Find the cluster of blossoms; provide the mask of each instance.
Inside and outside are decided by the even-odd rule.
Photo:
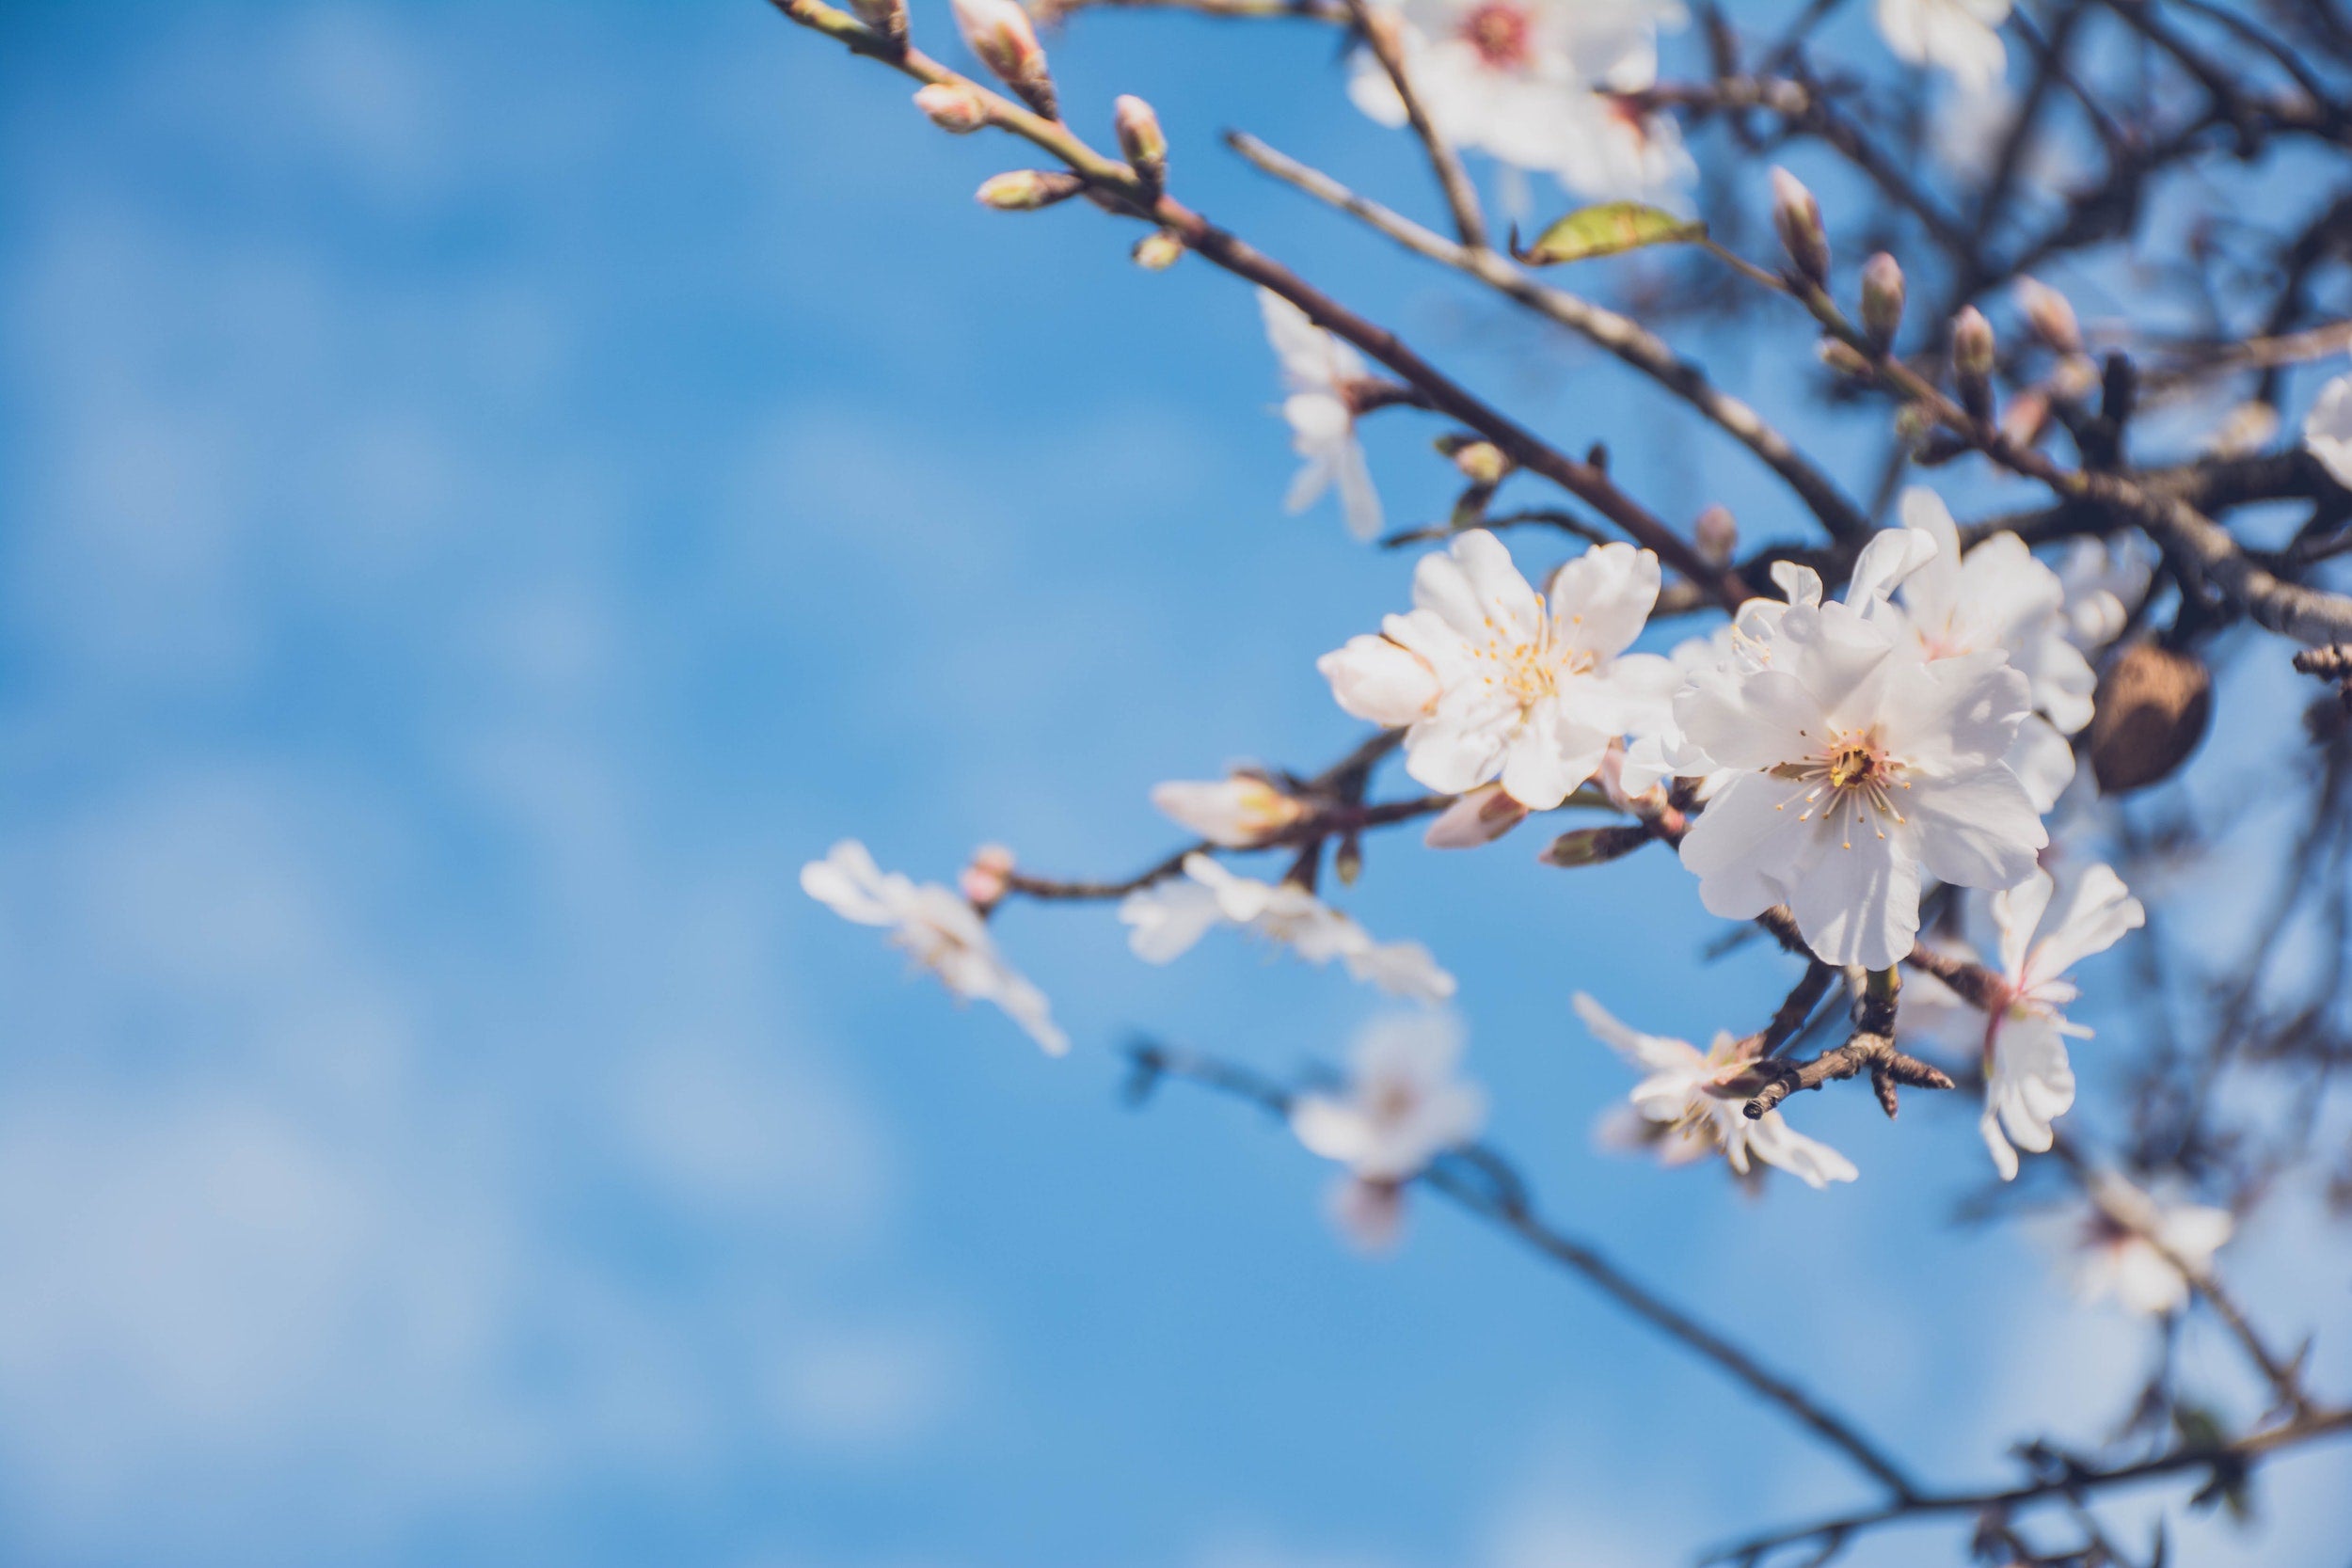
[[[1658,83],[1660,32],[1688,22],[1681,0],[1387,0],[1375,12],[1435,133],[1454,146],[1486,152],[1511,169],[1551,175],[1572,193],[1593,199],[1653,198],[1676,193],[1696,174],[1673,118],[1645,108],[1640,96]],[[2006,69],[2006,52],[1998,32],[2011,0],[1876,0],[1875,18],[1889,49],[1903,61],[1947,71],[1963,91],[1981,97],[1994,90]],[[1385,126],[1406,126],[1409,112],[1386,65],[1371,47],[1359,47],[1353,58],[1348,92],[1359,110]]]

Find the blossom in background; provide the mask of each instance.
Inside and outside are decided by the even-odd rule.
[[[2074,775],[2074,755],[2065,737],[2083,729],[2092,718],[2096,674],[2070,635],[2063,581],[2012,532],[1994,533],[1963,555],[1957,529],[1946,505],[1931,490],[1915,486],[1905,491],[1899,507],[1904,527],[1931,536],[1935,549],[1894,585],[1892,600],[1881,598],[1874,609],[1899,635],[1909,633],[1922,657],[1931,661],[1997,648],[2027,681],[2033,711],[2021,725],[2009,760],[2040,812],[2048,812]],[[1899,616],[1888,613],[1899,601]]]
[[[1049,1053],[1060,1055],[1068,1051],[1069,1037],[1052,1022],[1048,1001],[1038,988],[1011,968],[998,952],[979,913],[956,892],[938,884],[917,884],[899,873],[882,873],[864,846],[853,839],[836,843],[824,859],[804,864],[799,879],[804,892],[853,923],[892,928],[892,939],[959,997],[992,1002],[1020,1024]]]
[[[2145,594],[2153,576],[2153,562],[2140,535],[2124,533],[2110,541],[2089,536],[2072,541],[2056,569],[2065,594],[2064,613],[2070,637],[2079,648],[2094,651],[2113,641],[2125,628],[2132,610]]]
[[[1385,1244],[1395,1233],[1398,1189],[1424,1170],[1437,1156],[1476,1139],[1485,1125],[1487,1101],[1482,1089],[1455,1075],[1465,1040],[1459,1022],[1447,1014],[1426,1013],[1376,1020],[1359,1036],[1348,1083],[1340,1091],[1301,1093],[1293,1102],[1290,1117],[1294,1132],[1310,1151],[1347,1166],[1350,1180],[1340,1194],[1335,1212],[1350,1233],[1368,1244]]]
[[[1221,847],[1242,848],[1258,846],[1301,820],[1308,807],[1261,777],[1238,771],[1218,782],[1171,781],[1153,786],[1150,798],[1153,806],[1183,827]]]
[[[1785,902],[1812,950],[1826,962],[1885,969],[1910,951],[1916,932],[1922,872],[1959,886],[2006,888],[2030,873],[2047,834],[2025,789],[2004,760],[2029,706],[2029,685],[1994,650],[1924,663],[1883,624],[1848,604],[1789,605],[1773,632],[1769,664],[1707,671],[1676,697],[1676,718],[1692,746],[1731,775],[1684,838],[1680,853],[1710,913],[1745,920]],[[1877,582],[1857,573],[1857,591]]]
[[[2001,79],[2005,70],[2006,51],[1997,30],[2009,16],[2011,0],[1876,0],[1876,25],[1893,54],[1908,64],[1931,66],[1948,72],[1964,91],[1980,94]]]
[[[1685,1164],[1720,1150],[1735,1173],[1746,1177],[1754,1160],[1784,1169],[1815,1189],[1857,1178],[1856,1168],[1837,1151],[1789,1128],[1778,1109],[1751,1120],[1743,1109],[1753,1091],[1729,1087],[1747,1071],[1752,1059],[1740,1039],[1720,1031],[1707,1053],[1684,1040],[1641,1033],[1619,1022],[1589,995],[1579,992],[1572,1004],[1591,1034],[1646,1074],[1628,1097],[1635,1113],[1657,1132],[1661,1159],[1671,1166]]]
[[[1943,1038],[1948,1045],[1979,1053],[1987,1088],[1980,1131],[2003,1180],[2014,1180],[2019,1164],[2014,1146],[2040,1153],[2053,1147],[2053,1121],[2072,1106],[2076,1089],[2065,1040],[2090,1037],[2090,1029],[2069,1022],[2061,1011],[2080,994],[2068,974],[2083,958],[2104,951],[2145,922],[2144,910],[2111,867],[2094,863],[2071,873],[2062,883],[2042,869],[1989,899],[2003,992],[1990,1014],[1931,975],[1919,973],[1903,996],[1902,1024]]]
[[[1268,340],[1275,351],[1287,394],[1280,411],[1292,430],[1294,452],[1304,461],[1285,498],[1285,507],[1292,515],[1305,511],[1328,489],[1336,488],[1349,532],[1359,540],[1370,540],[1381,531],[1382,512],[1356,431],[1352,386],[1370,377],[1368,365],[1353,347],[1314,325],[1302,310],[1282,296],[1262,288],[1259,296]]]
[[[1405,71],[1438,135],[1457,147],[1482,150],[1513,167],[1551,173],[1571,190],[1595,198],[1637,198],[1677,187],[1695,172],[1672,117],[1642,113],[1617,95],[1643,90],[1657,81],[1657,30],[1685,20],[1679,0],[1405,0],[1392,8]],[[1406,111],[1383,66],[1369,49],[1359,49],[1353,63],[1349,95],[1363,112],[1385,126],[1405,126]]]
[[[1351,714],[1391,727],[1406,726],[1406,771],[1431,789],[1459,794],[1498,779],[1512,798],[1531,810],[1550,810],[1596,773],[1612,740],[1624,732],[1632,692],[1663,684],[1669,666],[1659,656],[1624,653],[1641,631],[1659,592],[1660,566],[1653,553],[1620,543],[1595,546],[1552,578],[1549,603],[1522,577],[1501,542],[1483,529],[1459,535],[1446,553],[1424,556],[1415,571],[1412,613],[1387,617],[1381,637],[1360,636],[1317,662],[1341,706]]]
[[[2333,378],[2322,388],[2303,423],[2303,443],[2338,483],[2352,488],[2352,373]]]
[[[2185,1303],[2192,1282],[2179,1265],[2183,1263],[2201,1277],[2210,1270],[2215,1254],[2231,1237],[2235,1224],[2229,1211],[2207,1206],[2167,1202],[2156,1198],[2110,1172],[2100,1172],[2091,1179],[2091,1200],[2068,1237],[2073,1288],[2080,1300],[2091,1304],[2110,1297],[2129,1311],[2153,1316],[2174,1311]]]
[[[1192,948],[1209,929],[1220,924],[1234,924],[1291,949],[1313,964],[1341,960],[1352,976],[1391,992],[1432,1004],[1454,994],[1456,983],[1419,942],[1375,942],[1360,925],[1294,882],[1269,883],[1235,874],[1204,854],[1186,856],[1181,877],[1170,877],[1127,895],[1119,906],[1119,918],[1130,927],[1130,949],[1148,963],[1166,964]]]

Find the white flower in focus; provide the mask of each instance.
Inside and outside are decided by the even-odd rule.
[[[2338,483],[2352,488],[2352,373],[2333,378],[2322,388],[2303,423],[2303,443]]]
[[[992,1002],[1018,1022],[1050,1054],[1067,1053],[1069,1037],[1052,1022],[1048,1001],[1036,986],[1009,967],[996,948],[981,917],[963,897],[939,884],[917,884],[899,873],[882,873],[862,843],[844,839],[822,859],[803,865],[799,881],[806,893],[853,923],[893,928],[892,941],[932,973],[958,997]]]
[[[1291,1126],[1302,1144],[1315,1154],[1344,1164],[1358,1181],[1394,1187],[1413,1179],[1439,1154],[1474,1140],[1485,1126],[1487,1101],[1482,1090],[1454,1073],[1465,1042],[1459,1022],[1441,1012],[1383,1018],[1370,1024],[1359,1037],[1348,1082],[1341,1093],[1301,1093],[1292,1104]]]
[[[1221,781],[1170,781],[1155,785],[1149,796],[1153,806],[1184,828],[1218,846],[1238,848],[1256,847],[1299,821],[1308,812],[1305,805],[1261,778],[1237,772]]]
[[[2091,1030],[2068,1021],[2061,1011],[2080,994],[2069,975],[2074,966],[2144,924],[2145,912],[2111,867],[2091,863],[2059,882],[2042,869],[1989,900],[2005,997],[1998,1010],[1988,1015],[1925,973],[1906,991],[1899,1022],[1939,1037],[1957,1049],[1979,1052],[1986,1082],[1986,1103],[1979,1129],[2003,1180],[2014,1180],[2020,1166],[2013,1146],[2041,1153],[2053,1147],[2053,1122],[2072,1106],[2076,1089],[2065,1040],[2090,1037]]]
[[[1669,1165],[1685,1164],[1720,1149],[1735,1174],[1748,1175],[1752,1159],[1787,1170],[1814,1189],[1857,1178],[1856,1168],[1839,1152],[1789,1128],[1778,1109],[1751,1120],[1743,1109],[1753,1092],[1727,1086],[1745,1073],[1751,1063],[1740,1038],[1720,1031],[1707,1053],[1684,1040],[1644,1034],[1620,1022],[1589,995],[1579,992],[1572,1003],[1591,1034],[1647,1074],[1628,1097],[1638,1116],[1661,1132],[1661,1157]]]
[[[1551,810],[1596,772],[1612,740],[1623,733],[1631,692],[1659,685],[1667,663],[1657,656],[1625,654],[1643,627],[1659,591],[1660,568],[1654,554],[1618,542],[1594,546],[1553,576],[1549,603],[1529,585],[1493,533],[1481,530],[1462,533],[1445,553],[1425,556],[1415,570],[1412,613],[1387,617],[1383,637],[1359,637],[1317,662],[1343,710],[1379,724],[1406,727],[1406,771],[1431,789],[1460,795],[1498,778],[1513,799],[1532,810]]]
[[[2210,1271],[2214,1255],[2231,1238],[2235,1223],[2228,1211],[2213,1207],[2162,1202],[2109,1172],[2094,1176],[2092,1200],[2074,1238],[2073,1285],[2078,1299],[2090,1304],[2110,1297],[2129,1311],[2153,1316],[2169,1313],[2185,1304],[2192,1282],[2179,1265],[2185,1264],[2200,1278]]]
[[[1715,766],[1733,772],[1682,841],[1682,862],[1701,879],[1701,901],[1715,915],[1746,920],[1786,902],[1810,947],[1824,962],[1883,969],[1906,955],[1915,942],[1922,872],[1959,886],[2006,888],[2031,872],[2047,834],[2023,785],[2003,760],[2029,706],[2028,684],[1994,650],[1924,664],[1883,626],[1845,605],[1790,606],[1779,619],[1766,667],[1709,671],[1677,696],[1676,716],[1688,739]]]
[[[1949,72],[1965,91],[1981,92],[2002,77],[2006,62],[2005,48],[1996,29],[2008,19],[2011,0],[1876,0],[1876,24],[1890,51],[1908,64],[1932,66]]]
[[[1396,994],[1433,1004],[1452,996],[1456,983],[1420,942],[1375,942],[1360,925],[1294,882],[1270,883],[1240,876],[1207,856],[1195,853],[1183,862],[1184,876],[1168,878],[1127,895],[1119,906],[1119,918],[1130,927],[1130,950],[1147,962],[1165,965],[1193,947],[1209,929],[1222,923],[1242,927],[1319,965],[1339,958],[1353,977]]]
[[[2139,534],[2123,534],[2111,541],[2090,537],[2074,540],[2056,569],[2065,591],[2065,615],[2070,638],[2083,650],[2096,650],[2113,641],[2125,629],[2132,608],[2143,598],[2153,576],[2153,562]]]
[[[1483,150],[1512,167],[1553,173],[1570,190],[1597,198],[1639,198],[1680,186],[1695,173],[1671,117],[1641,115],[1614,94],[1639,92],[1657,81],[1657,29],[1685,20],[1679,0],[1404,0],[1393,8],[1405,69],[1438,134],[1459,148]],[[1367,48],[1355,56],[1349,91],[1359,109],[1383,125],[1403,126],[1408,118],[1387,72]]]
[[[1369,541],[1380,531],[1382,512],[1356,431],[1351,384],[1369,378],[1369,366],[1352,346],[1314,325],[1302,310],[1282,296],[1262,288],[1259,296],[1268,341],[1276,352],[1287,395],[1280,409],[1292,431],[1294,451],[1304,462],[1286,495],[1284,506],[1292,515],[1305,511],[1328,489],[1336,487],[1350,534]]]
[[[2070,635],[2063,581],[2012,532],[1996,532],[1962,556],[1957,528],[1943,501],[1931,490],[1915,486],[1905,491],[1899,507],[1904,527],[1933,538],[1934,551],[1905,575],[1894,591],[1902,613],[1887,619],[1894,629],[1913,635],[1920,656],[1931,661],[1997,648],[2028,682],[2034,713],[2023,724],[2008,759],[2040,812],[2048,812],[2075,774],[2074,758],[2065,737],[2084,728],[2092,718],[2096,674]]]

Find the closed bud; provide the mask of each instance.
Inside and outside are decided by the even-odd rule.
[[[1352,832],[1343,836],[1335,851],[1333,863],[1335,872],[1343,886],[1352,886],[1360,876],[1363,861],[1360,839],[1358,834]]]
[[[1774,192],[1774,225],[1794,269],[1800,277],[1818,285],[1826,281],[1829,270],[1830,253],[1819,202],[1808,189],[1783,167],[1775,166],[1771,174]]]
[[[1897,436],[1907,444],[1915,446],[1923,441],[1936,428],[1931,411],[1920,404],[1909,403],[1898,409],[1894,423]]]
[[[2071,303],[2056,290],[2030,277],[2020,277],[2014,286],[2015,298],[2029,328],[2043,343],[2060,355],[2077,355],[2083,351],[2083,340],[2078,321]]]
[[[1698,552],[1710,564],[1723,567],[1731,562],[1737,549],[1739,534],[1735,516],[1727,507],[1716,503],[1704,510],[1693,522],[1693,540]]]
[[[1427,847],[1441,849],[1465,849],[1491,843],[1518,825],[1529,814],[1528,809],[1504,792],[1500,783],[1483,785],[1457,798],[1430,826],[1422,840]]]
[[[1001,211],[1032,211],[1055,204],[1076,195],[1084,188],[1084,182],[1074,174],[1056,171],[1014,170],[992,177],[979,187],[975,197],[981,204]]]
[[[980,129],[987,123],[987,111],[979,96],[969,87],[960,84],[929,84],[914,94],[914,103],[935,125],[953,135],[966,135]]]
[[[1451,453],[1452,459],[1460,473],[1473,484],[1490,488],[1500,483],[1509,473],[1512,466],[1507,456],[1492,443],[1479,440],[1459,443]]]
[[[1955,316],[1952,325],[1951,352],[1956,372],[1960,375],[1979,379],[1990,378],[1995,364],[1996,345],[1993,329],[1988,320],[1974,306],[1966,306]]]
[[[1181,240],[1169,230],[1160,230],[1147,235],[1137,242],[1131,251],[1131,259],[1139,266],[1152,271],[1166,270],[1179,260],[1186,248]]]
[[[1869,379],[1872,374],[1870,360],[1839,338],[1823,338],[1817,346],[1817,355],[1822,364],[1836,373],[1856,379]]]
[[[1537,857],[1543,863],[1567,868],[1600,864],[1625,856],[1650,841],[1648,830],[1635,824],[1580,829],[1561,835]]]
[[[1121,152],[1139,176],[1155,187],[1165,180],[1168,150],[1167,140],[1152,106],[1138,97],[1121,94],[1114,104],[1114,125]]]
[[[1991,378],[1996,360],[1996,345],[1991,323],[1974,306],[1966,306],[1954,317],[1951,333],[1951,356],[1955,382],[1963,403],[1973,417],[1987,418],[1992,408]]]
[[[1036,110],[1050,119],[1058,119],[1058,111],[1044,52],[1027,14],[1015,0],[951,0],[951,8],[960,31],[975,55]]]
[[[1866,335],[1876,351],[1883,356],[1893,345],[1903,315],[1906,291],[1904,276],[1899,262],[1890,253],[1881,252],[1871,257],[1863,269],[1861,282],[1860,314]]]
[[[850,8],[861,21],[895,43],[903,44],[908,34],[908,18],[904,0],[850,0]]]
[[[959,889],[977,910],[986,912],[1005,897],[1015,863],[1013,853],[1002,845],[986,845],[976,850],[971,861],[960,875]]]

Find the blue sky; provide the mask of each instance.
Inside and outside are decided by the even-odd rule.
[[[1116,871],[1168,847],[1144,790],[1246,756],[1312,767],[1353,742],[1311,660],[1402,600],[1410,562],[1349,546],[1329,512],[1287,519],[1276,383],[1248,293],[1197,262],[1145,276],[1123,259],[1133,236],[1084,207],[1007,218],[968,199],[1007,150],[933,133],[897,80],[818,46],[750,0],[667,5],[14,6],[0,24],[0,1559],[54,1564],[664,1562],[800,1568],[1615,1568],[1679,1561],[1728,1530],[1856,1497],[1834,1464],[1581,1291],[1456,1217],[1424,1206],[1399,1256],[1358,1258],[1324,1223],[1325,1169],[1240,1109],[1173,1092],[1142,1115],[1116,1104],[1116,1041],[1141,1026],[1281,1069],[1341,1053],[1376,997],[1219,939],[1166,971],[1134,963],[1106,911],[1011,910],[1001,932],[1080,1042],[1051,1063],[991,1011],[962,1011],[796,891],[797,866],[846,833],[918,876],[945,877],[989,838],[1054,871]],[[1937,1474],[1985,1480],[2020,1430],[2101,1431],[2151,1351],[2122,1321],[2068,1306],[2029,1238],[1940,1223],[1986,1176],[1969,1117],[1921,1106],[1891,1129],[1854,1093],[1802,1107],[1866,1172],[1855,1188],[1744,1202],[1717,1179],[1599,1157],[1589,1129],[1626,1080],[1566,1011],[1581,986],[1643,1025],[1700,1035],[1769,1008],[1779,972],[1756,954],[1693,971],[1707,931],[1689,879],[1663,859],[1550,874],[1519,839],[1470,857],[1380,842],[1350,906],[1381,936],[1424,936],[1455,974],[1497,1126],[1569,1224],[1766,1345]],[[1578,442],[1607,438],[1627,483],[1672,517],[1729,496],[1754,538],[1797,526],[1778,493],[1610,365],[1499,316],[1239,169],[1213,139],[1231,123],[1427,209],[1406,150],[1343,107],[1326,35],[1103,15],[1056,46],[1065,99],[1096,123],[1120,89],[1161,103],[1187,189]],[[2213,1562],[2338,1562],[2351,1471],[2342,1451],[2280,1467],[2257,1532],[2193,1527]],[[2312,1232],[2287,1194],[2232,1260],[2307,1326],[2343,1319],[2343,1253],[2298,1257]],[[1404,424],[1375,439],[1383,492],[1400,519],[1441,505],[1444,475]],[[1730,379],[1770,396],[1798,373],[1720,344]],[[2191,1360],[2224,1401],[2245,1398],[2228,1356],[2193,1336]],[[1840,459],[1871,450],[1843,426],[1812,433]]]

